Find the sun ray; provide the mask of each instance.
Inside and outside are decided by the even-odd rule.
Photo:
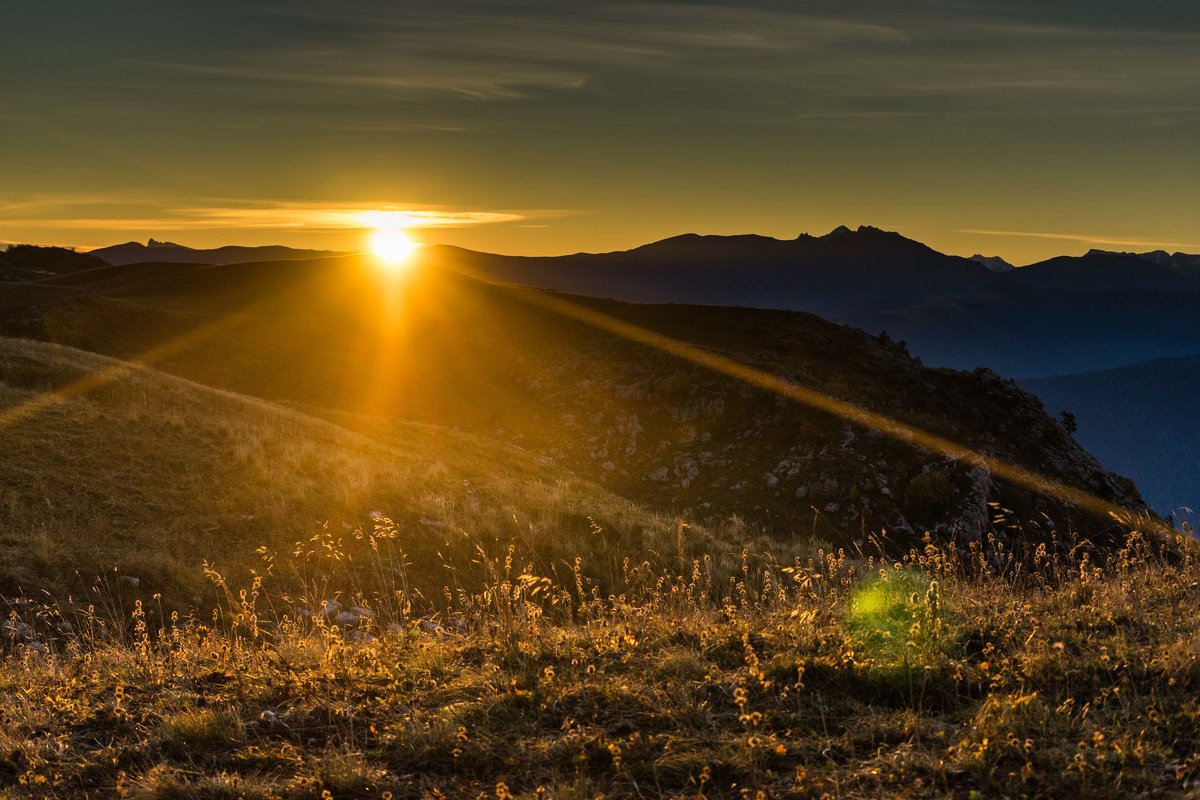
[[[797,384],[782,377],[574,302],[560,295],[534,290],[518,290],[513,293],[525,301],[632,341],[657,349],[670,355],[869,429],[916,448],[922,448],[949,459],[966,462],[982,467],[998,478],[1097,515],[1124,522],[1132,517],[1131,510],[1042,474],[876,412],[868,410],[815,389]],[[477,280],[489,281],[487,277],[461,265],[455,265],[452,269]],[[1149,519],[1141,521],[1167,535],[1175,535],[1169,527]]]
[[[1032,470],[832,396],[730,358],[590,308],[552,293],[514,288],[514,295],[529,303],[661,351],[678,358],[878,432],[890,438],[949,458],[981,466],[998,478],[1087,511],[1123,522],[1131,518],[1131,510]],[[62,399],[86,394],[129,372],[141,369],[250,319],[265,303],[261,301],[159,344],[130,360],[80,379],[0,412],[0,429],[32,417]],[[493,282],[460,264],[447,268],[477,280]],[[1169,537],[1175,534],[1168,526],[1147,518],[1140,521]]]

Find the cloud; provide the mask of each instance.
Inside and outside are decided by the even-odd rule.
[[[1030,238],[1066,241],[1112,246],[1159,249],[1167,248],[1200,249],[1200,243],[1195,243],[1168,241],[1158,241],[1142,237],[1126,237],[1084,234],[975,229],[962,229],[958,233],[990,236]]]
[[[242,3],[215,0],[187,15],[199,31],[193,36],[169,24],[179,13],[161,14],[162,35],[137,38],[122,29],[44,65],[41,51],[20,54],[28,74],[8,88],[10,108],[48,108],[39,98],[60,97],[55,106],[111,114],[135,104],[170,114],[234,114],[233,124],[273,116],[299,122],[336,119],[372,132],[423,132],[543,124],[536,111],[575,113],[581,96],[598,112],[636,103],[622,124],[635,125],[711,116],[804,125],[806,120],[853,125],[891,115],[898,126],[921,118],[975,120],[983,126],[998,118],[1102,113],[1106,109],[1193,107],[1200,92],[1200,36],[1186,24],[1152,26],[1156,14],[1110,7],[1079,13],[1044,8],[1055,4],[928,0],[900,4],[878,0],[812,0],[803,4],[691,2],[501,3],[455,0],[423,4],[363,0]],[[507,119],[480,108],[488,103],[531,101]],[[99,6],[80,10],[83,25],[108,13]],[[590,116],[557,114],[564,124]]]
[[[295,38],[249,54],[228,54],[224,64],[183,66],[200,74],[349,87],[369,87],[481,99],[520,98],[543,89],[582,89],[611,71],[642,71],[648,78],[692,83],[717,79],[738,84],[801,88],[813,97],[870,98],[903,95],[981,95],[1145,92],[1167,94],[1195,87],[1200,70],[1200,37],[1188,31],[1117,29],[1086,24],[1053,24],[968,4],[955,15],[934,4],[857,3],[871,13],[836,5],[807,4],[813,13],[692,3],[531,4],[522,11],[495,11],[485,4],[451,3],[426,8],[358,2],[351,11],[309,1],[281,13],[306,25],[288,31]]]
[[[195,78],[219,79],[227,82],[260,84],[246,87],[260,92],[262,83],[299,84],[331,90],[359,89],[383,92],[396,99],[411,100],[427,94],[451,95],[463,99],[487,100],[514,99],[530,96],[528,90],[542,88],[563,89],[580,88],[587,79],[583,73],[567,69],[479,60],[472,62],[435,59],[407,59],[394,57],[385,64],[373,63],[362,55],[347,61],[320,56],[295,54],[290,57],[275,57],[270,64],[205,65],[201,64],[156,64],[154,68]]]
[[[486,6],[417,8],[358,3],[356,13],[303,2],[279,15],[302,25],[286,27],[289,35],[246,52],[204,52],[199,59],[146,62],[153,70],[215,81],[289,84],[328,89],[380,90],[400,99],[418,100],[427,95],[443,95],[460,99],[494,100],[526,98],[542,90],[579,90],[588,86],[592,77],[614,68],[661,71],[676,76],[720,73],[722,61],[750,55],[779,56],[834,47],[853,42],[907,42],[908,36],[898,29],[841,18],[756,9],[662,3],[626,3],[570,7],[548,5],[521,13],[488,11]]]
[[[157,231],[246,230],[321,233],[381,226],[420,228],[455,228],[523,222],[531,219],[563,216],[573,212],[558,210],[521,211],[478,210],[380,202],[326,203],[279,201],[214,201],[203,204],[170,204],[70,196],[62,198],[45,197],[26,203],[0,206],[7,214],[24,209],[28,216],[24,218],[6,217],[6,225],[31,229],[136,231]]]

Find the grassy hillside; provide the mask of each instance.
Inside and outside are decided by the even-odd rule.
[[[103,268],[15,287],[0,324],[50,341],[0,338],[0,594],[9,612],[0,627],[0,796],[173,798],[516,797],[1184,797],[1197,783],[1196,555],[1190,542],[1163,542],[1152,520],[1105,518],[990,475],[985,462],[924,448],[917,427],[1137,510],[1137,493],[1076,446],[1033,398],[993,374],[928,370],[895,343],[795,313],[679,306],[637,306],[491,285],[431,267],[403,279],[383,276],[353,258],[229,267],[159,266]],[[891,416],[886,430],[788,399],[787,386]],[[1121,531],[1123,545],[1097,549],[1072,535]],[[743,378],[703,365],[738,364]]]
[[[995,376],[926,369],[895,343],[799,313],[700,306],[652,306],[564,296],[481,283],[429,263],[406,278],[383,275],[370,260],[351,258],[222,266],[161,265],[136,272],[97,273],[95,284],[72,283],[72,295],[58,303],[35,299],[0,316],[11,331],[121,358],[146,360],[171,373],[242,393],[339,413],[424,421],[515,444],[644,505],[712,527],[736,517],[781,537],[813,533],[846,545],[884,527],[910,538],[928,528],[972,539],[992,528],[989,502],[1014,509],[1020,525],[1101,532],[1109,523],[995,478],[969,459],[949,458],[775,395],[546,308],[553,301],[654,332],[1008,461],[1122,505],[1139,505],[1132,486],[1108,474],[1047,417],[1037,401]]]
[[[1137,494],[1070,441],[1033,398],[993,374],[925,369],[897,344],[800,314],[575,299],[488,284],[430,268],[401,281],[344,259],[228,267],[107,268],[15,292],[2,322],[55,342],[0,338],[0,541],[0,593],[10,612],[0,631],[0,796],[177,798],[515,797],[1184,797],[1197,783],[1197,556],[1189,542],[1164,542],[1151,520],[1104,519],[996,478],[969,457],[950,458],[903,439],[913,425],[1137,509]],[[680,356],[698,352],[894,418],[896,431],[861,426]],[[1121,530],[1120,546],[1087,547],[1071,534],[1077,521],[1085,532]],[[688,347],[652,347],[657,334]]]
[[[675,549],[675,520],[653,515],[515,447],[429,425],[339,416],[359,431],[289,408],[203,386],[149,369],[52,344],[2,339],[0,353],[0,537],[7,555],[0,566],[0,590],[6,597],[50,588],[58,597],[80,593],[100,575],[130,598],[162,592],[173,602],[189,607],[209,586],[200,569],[205,559],[237,580],[260,562],[254,550],[263,545],[282,551],[320,531],[352,541],[354,529],[371,529],[373,512],[396,520],[404,549],[431,564],[435,552],[469,573],[477,544],[492,552],[515,540],[544,565],[579,554],[589,555],[588,569],[608,575],[616,566],[600,559],[604,552],[587,546],[596,524],[636,553],[656,547]],[[440,569],[405,577],[421,587],[440,591],[448,576]],[[690,536],[695,545],[715,546],[698,528]],[[732,535],[724,549],[735,555],[743,543]]]

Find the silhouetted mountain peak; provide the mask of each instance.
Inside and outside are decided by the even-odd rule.
[[[150,238],[147,244],[147,248],[161,248],[185,250],[191,250],[194,248],[189,248],[178,244],[166,241],[160,241]]]
[[[918,249],[925,252],[943,255],[921,242],[909,238],[895,231],[888,230],[869,225],[860,225],[855,230],[843,225],[836,228],[825,236],[815,237],[816,241],[849,245],[868,245],[872,247],[887,246],[896,246],[907,249]]]
[[[692,260],[716,257],[727,257],[732,254],[752,255],[763,250],[781,245],[782,241],[769,237],[752,234],[730,235],[705,235],[694,233],[685,233],[637,247],[630,250],[598,255],[613,257],[633,255],[659,258]]]
[[[970,260],[976,261],[994,272],[1009,272],[1013,270],[1015,266],[998,256],[986,256],[977,253],[971,256]]]

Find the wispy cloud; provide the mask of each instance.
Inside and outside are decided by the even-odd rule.
[[[682,86],[717,78],[723,84],[787,90],[794,99],[834,99],[869,112],[872,99],[901,96],[943,98],[939,112],[986,107],[989,98],[1053,96],[1076,93],[1069,108],[1117,95],[1174,96],[1195,87],[1200,73],[1200,36],[1188,30],[1123,30],[1081,23],[1041,23],[981,6],[969,14],[947,14],[935,4],[872,4],[868,15],[832,4],[806,4],[813,12],[687,3],[624,2],[580,5],[534,4],[525,11],[490,11],[486,5],[424,7],[361,5],[353,24],[323,3],[299,3],[283,14],[309,22],[322,47],[291,43],[247,56],[237,56],[218,67],[194,67],[283,81],[439,93],[482,99],[526,97],[540,89],[583,89],[612,71],[652,71],[652,82],[675,81]]]
[[[962,229],[957,233],[1002,237],[1032,238],[1075,242],[1098,245],[1159,249],[1169,248],[1200,249],[1200,243],[1169,241],[1162,241],[1141,237],[1130,237],[1067,233],[974,229]]]
[[[563,216],[573,212],[552,210],[520,211],[481,210],[387,203],[356,202],[348,203],[270,201],[213,201],[209,203],[172,204],[130,201],[116,202],[111,198],[69,196],[63,198],[43,197],[31,202],[0,206],[6,213],[5,224],[30,229],[135,231],[158,231],[169,232],[215,230],[242,231],[252,230],[324,233],[373,227],[382,224],[392,227],[429,228],[456,228],[522,222],[532,219]],[[14,213],[23,211],[27,215],[19,219]]]
[[[523,99],[541,90],[575,90],[587,87],[592,77],[615,68],[653,71],[672,75],[719,74],[729,60],[748,56],[777,58],[854,43],[904,43],[910,36],[898,28],[831,16],[697,4],[647,3],[533,7],[525,11],[490,12],[487,6],[414,8],[404,5],[361,7],[351,16],[340,7],[334,12],[325,4],[299,3],[279,15],[309,25],[289,28],[290,39],[267,43],[251,52],[205,53],[203,60],[184,59],[147,63],[157,70],[211,80],[383,91],[398,99],[415,100],[431,94],[478,100]]]
[[[608,109],[628,100],[648,99],[625,124],[636,124],[656,115],[676,119],[691,114],[748,114],[797,125],[809,120],[862,124],[889,117],[901,125],[918,118],[976,120],[985,125],[997,118],[1193,106],[1200,91],[1200,36],[1195,25],[1149,26],[1155,15],[1121,11],[1129,24],[1116,25],[1103,14],[1073,15],[1038,4],[929,0],[900,4],[877,0],[823,0],[770,8],[703,2],[492,3],[445,0],[437,4],[311,0],[251,4],[214,0],[195,16],[217,30],[242,29],[245,37],[217,36],[194,41],[174,31],[156,41],[123,42],[67,58],[79,74],[61,86],[46,86],[43,77],[62,73],[57,65],[5,90],[30,102],[9,102],[8,108],[38,107],[37,98],[58,91],[74,92],[76,101],[107,115],[154,96],[161,113],[243,115],[231,124],[253,124],[262,116],[280,115],[291,120],[335,119],[368,131],[430,133],[480,127],[481,101],[537,100],[549,110],[582,94]]]

